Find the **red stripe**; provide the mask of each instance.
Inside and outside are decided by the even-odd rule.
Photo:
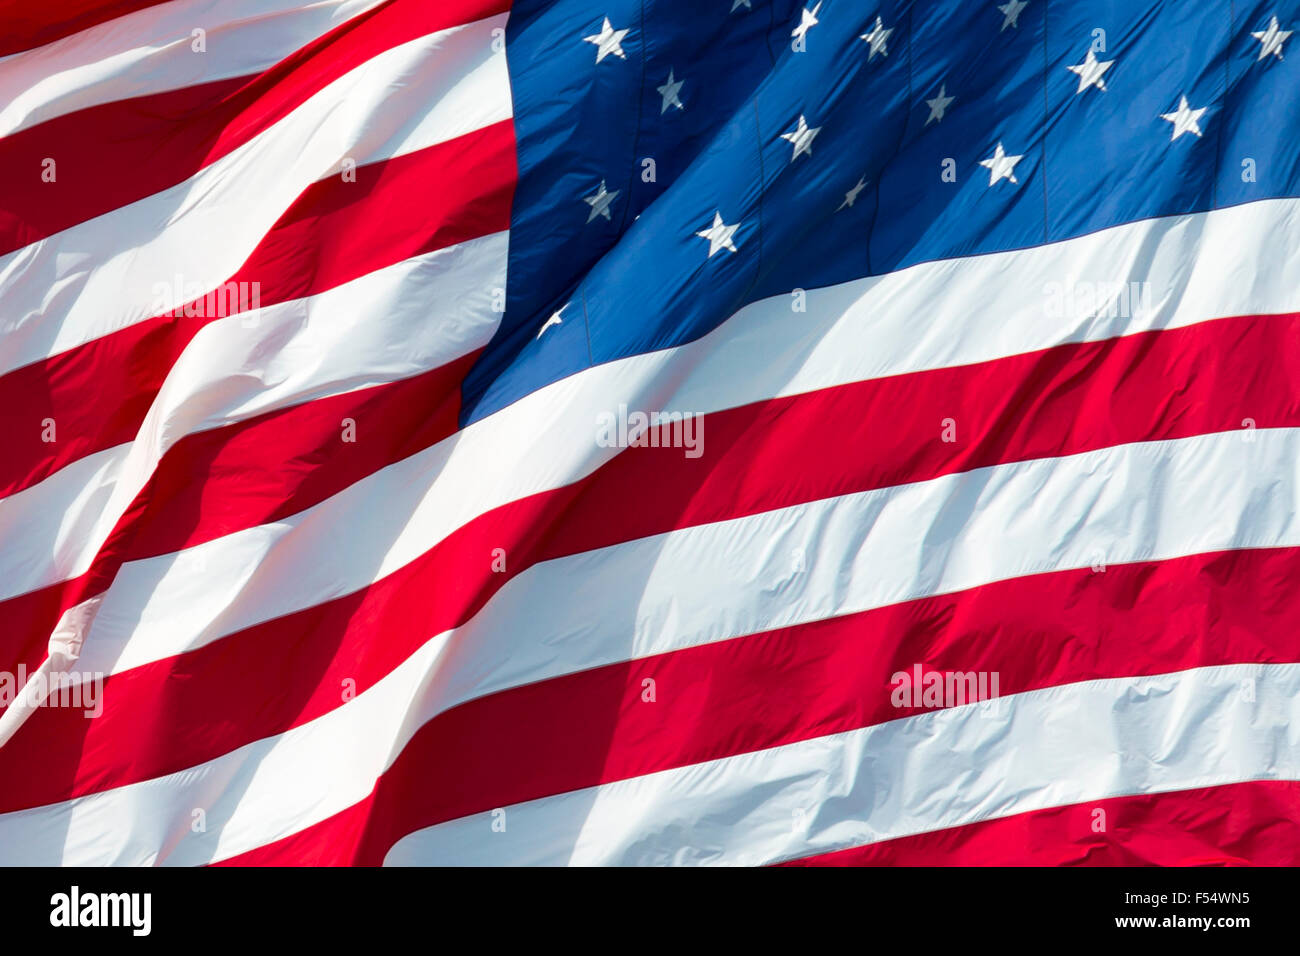
[[[45,45],[97,25],[164,2],[164,0],[43,0],[39,3],[32,0],[0,0],[0,57]]]
[[[247,629],[183,655],[140,667],[110,679],[103,717],[54,727],[68,717],[53,709],[36,714],[0,754],[0,772],[38,744],[45,761],[70,760],[65,773],[26,777],[3,795],[4,809],[32,806],[189,767],[335,709],[342,702],[338,689],[346,677],[363,692],[407,657],[429,637],[467,621],[510,577],[537,562],[706,522],[996,463],[1061,455],[1127,442],[1188,436],[1236,427],[1245,416],[1261,427],[1298,425],[1297,384],[1289,373],[1300,351],[1299,316],[1230,319],[979,364],[849,385],[707,416],[707,455],[685,460],[680,449],[631,448],[583,481],[497,508],[464,525],[418,560],[355,593]],[[508,573],[493,573],[487,556],[503,546],[511,557]],[[957,415],[958,443],[939,440],[942,417]],[[79,768],[74,759],[53,754],[86,738]],[[162,746],[147,731],[161,719],[173,730]],[[234,701],[259,700],[257,709],[234,706]],[[800,462],[793,482],[787,462]]]
[[[236,280],[257,281],[273,289],[273,302],[310,296],[397,262],[508,229],[517,172],[513,120],[504,120],[453,139],[357,169],[356,183],[332,179],[311,185],[277,223],[236,274]],[[344,242],[335,233],[350,234]]]
[[[26,188],[9,190],[0,213],[0,256],[85,221],[175,186],[277,123],[321,89],[377,55],[425,35],[508,11],[510,0],[439,0],[438,4],[410,0],[391,0],[336,27],[261,74],[94,106],[55,118],[0,139],[0,181],[31,184]],[[57,178],[52,184],[41,180],[43,158],[56,159]]]
[[[400,261],[507,229],[516,175],[513,123],[506,120],[453,140],[358,169],[356,183],[333,178],[311,185],[281,218],[230,281],[259,283],[261,306],[318,293]],[[10,447],[0,461],[0,495],[8,495],[33,485],[74,460],[132,440],[177,357],[211,317],[164,316],[141,322],[0,378],[0,431],[9,437]],[[44,420],[56,421],[58,442],[43,442]]]
[[[26,188],[12,190],[0,212],[0,255],[6,254],[183,181],[201,165],[184,150],[206,131],[210,139],[219,132],[195,121],[207,117],[236,102],[242,88],[247,88],[251,77],[237,77],[93,106],[55,117],[0,138],[0,173],[10,182],[26,184]],[[149,144],[159,160],[158,167],[133,155],[133,151],[144,152],[144,139],[151,135],[163,137]],[[156,148],[170,136],[178,136],[179,154]],[[55,160],[55,181],[44,182],[45,159]],[[83,137],[94,149],[79,148],[78,140]],[[142,162],[140,167],[127,171],[126,162]]]
[[[949,829],[940,830],[788,862],[785,866],[1061,866],[1184,866],[1239,865],[1290,866],[1300,864],[1300,783],[1293,781],[1258,781],[1182,791],[1119,797],[1035,811]]]
[[[378,864],[395,841],[415,830],[475,813],[624,779],[857,729],[924,712],[919,708],[893,707],[890,676],[920,663],[926,670],[998,672],[1002,696],[1077,681],[1169,672],[1213,664],[1293,662],[1300,658],[1300,603],[1291,599],[1286,585],[1300,572],[1300,549],[1225,552],[1161,562],[1038,575],[567,675],[473,700],[440,714],[419,730],[364,804],[311,828],[314,834],[245,854],[238,862]],[[656,702],[641,699],[645,679],[655,680]]]
[[[70,594],[76,590],[82,580],[78,578],[59,583],[0,602],[0,618],[3,622],[0,632],[0,671],[16,674],[20,666],[25,666],[29,673],[43,662],[46,656],[48,638],[56,625]],[[7,708],[0,705],[0,714]]]
[[[303,511],[378,470],[430,446],[456,431],[460,409],[460,383],[478,356],[476,352],[413,378],[321,399],[281,411],[272,412],[227,428],[188,435],[169,450],[147,485],[101,553],[119,551],[125,560],[167,553],[181,546],[188,546]],[[345,440],[344,421],[350,422],[357,438]]]

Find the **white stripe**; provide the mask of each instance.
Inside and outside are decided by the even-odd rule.
[[[432,686],[445,710],[476,697],[584,670],[1042,573],[1159,560],[1228,549],[1300,546],[1300,430],[1279,429],[1118,446],[1068,457],[1025,461],[819,501],[662,534],[537,564],[508,582],[474,618],[446,635],[448,660]],[[1204,501],[1215,501],[1214,513],[1205,514]]]
[[[173,0],[95,26],[43,46],[0,58],[0,121],[0,137],[51,119],[93,106],[261,72],[358,14],[377,5],[382,0],[321,0],[305,4],[300,0]],[[203,53],[192,49],[194,29],[205,30]]]
[[[40,483],[0,500],[0,601],[74,577],[89,565],[84,556],[89,542],[112,496],[127,449],[121,446],[81,458]]]
[[[1149,221],[1047,247],[936,265],[809,294],[809,313],[790,323],[787,296],[755,304],[695,344],[594,367],[532,394],[432,448],[384,470],[298,515],[201,545],[184,553],[125,566],[109,601],[133,622],[144,650],[124,657],[137,663],[199,647],[222,635],[357,590],[410,562],[464,523],[501,504],[571,483],[590,473],[615,453],[596,444],[596,416],[625,402],[632,408],[706,412],[886,374],[985,360],[1027,349],[1151,328],[1177,327],[1213,316],[1300,309],[1300,292],[1284,277],[1291,265],[1300,270],[1300,203],[1289,200],[1256,204],[1170,221]],[[1068,268],[1093,276],[1121,266],[1140,249],[1152,264],[1149,281],[1161,288],[1179,285],[1182,294],[1160,296],[1158,308],[1128,321],[1077,317],[1047,323],[1041,289]],[[1254,279],[1205,285],[1197,276],[1238,272]],[[129,637],[116,627],[99,637],[117,652]],[[982,287],[989,308],[971,312],[967,291]],[[932,323],[918,330],[914,318],[925,301]],[[345,528],[350,548],[327,544]]]
[[[506,23],[503,15],[430,35],[381,53],[321,90],[280,122],[179,185],[69,229],[0,258],[0,370],[13,370],[156,315],[156,286],[180,275],[184,283],[209,291],[233,275],[281,215],[309,184],[339,168],[346,157],[360,164],[445,141],[510,117],[511,101],[504,52],[494,52],[490,32]]]
[[[1289,508],[1300,496],[1300,430],[1276,429],[1119,446],[1063,458],[1017,462],[895,487],[837,497],[663,534],[538,564],[512,579],[466,625],[445,634],[448,660],[433,684],[441,708],[511,687],[596,667],[1039,573],[1170,558],[1231,548],[1300,546],[1300,517]],[[178,652],[173,642],[180,608],[236,631],[240,599],[284,584],[290,573],[310,573],[305,558],[249,551],[243,573],[232,581],[191,564],[204,555],[198,547],[180,555],[173,599],[158,607],[140,599],[157,580],[137,575],[144,561],[127,566],[108,596],[83,651],[80,667],[87,671],[117,672]],[[311,543],[318,553],[339,528],[320,523]],[[348,528],[349,553],[360,552],[369,528]],[[1163,489],[1135,502],[1132,489]],[[1217,502],[1213,517],[1203,515],[1206,500]],[[253,571],[260,560],[271,562],[264,575]]]
[[[424,673],[434,665],[435,648],[430,644],[378,684],[349,701],[347,705],[283,735],[263,739],[197,768],[54,805],[0,815],[0,865],[21,865],[38,861],[68,865],[200,865],[267,843],[269,834],[295,832],[305,819],[319,820],[362,799],[395,754],[386,749],[394,727],[403,727],[404,712],[417,700]],[[191,831],[195,810],[202,810],[207,830],[197,833]],[[388,737],[369,736],[377,726],[387,729]]]
[[[1285,277],[1300,269],[1300,199],[1264,201],[1216,211],[1131,223],[1058,243],[1017,251],[923,264],[898,272],[808,291],[807,311],[791,322],[790,295],[778,295],[741,310],[724,348],[710,348],[691,378],[690,393],[673,407],[734,407],[772,396],[798,394],[835,384],[987,361],[1062,345],[1192,325],[1210,318],[1300,311],[1300,289]],[[1150,304],[1133,315],[1110,314],[1094,308],[1085,295],[1059,299],[1056,286],[1095,288],[1127,282],[1146,282]]]
[[[1152,676],[1091,681],[1007,696],[987,705],[968,705],[505,807],[506,831],[497,834],[487,813],[468,817],[413,833],[392,848],[385,863],[396,865],[602,865],[693,864],[760,865],[1029,811],[1114,797],[1267,780],[1300,780],[1300,665],[1250,665],[1240,664]]]
[[[1124,446],[1067,458],[1025,462],[718,523],[542,564],[518,576],[468,626],[433,638],[377,684],[323,717],[178,774],[0,818],[0,846],[24,862],[49,861],[55,848],[34,841],[41,833],[69,831],[70,863],[145,862],[164,845],[172,862],[196,863],[234,855],[294,833],[361,800],[421,724],[467,697],[592,666],[1012,576],[1090,564],[1101,546],[1112,563],[1228,548],[1300,544],[1300,429],[1259,430],[1250,443],[1234,433]],[[83,671],[109,670],[115,663],[105,621],[127,628],[110,592],[77,666]],[[342,534],[350,543],[367,530],[360,524],[347,530],[319,528],[317,548],[337,551]],[[207,834],[188,833],[193,807],[210,808]],[[794,573],[789,550],[807,547],[806,572]],[[192,600],[203,609],[202,576],[195,574]],[[284,584],[286,571],[272,563],[265,577]],[[1162,494],[1135,498],[1131,490],[1152,488]],[[245,574],[257,587],[269,587],[260,575]],[[95,821],[81,831],[79,813]],[[916,529],[934,529],[924,540]]]
[[[315,296],[270,305],[254,313],[227,316],[204,326],[177,360],[142,425],[139,440],[78,460],[36,485],[0,501],[0,600],[76,576],[87,570],[121,514],[152,473],[163,453],[187,434],[212,429],[303,402],[410,377],[445,364],[484,346],[496,331],[501,315],[492,308],[492,289],[504,286],[509,234],[502,232],[400,262]]]

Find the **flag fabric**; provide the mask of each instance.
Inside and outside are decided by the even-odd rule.
[[[1148,864],[1300,862],[1300,51],[1300,0],[881,0],[0,0],[0,862],[11,864]]]

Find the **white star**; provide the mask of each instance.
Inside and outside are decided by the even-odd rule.
[[[1202,133],[1198,122],[1208,108],[1191,109],[1185,96],[1180,96],[1180,103],[1178,109],[1172,113],[1161,114],[1161,118],[1172,123],[1173,127],[1171,142],[1176,140],[1185,133],[1190,132],[1201,138]]]
[[[797,38],[806,38],[806,35],[811,28],[819,23],[817,16],[823,1],[819,0],[810,12],[805,6],[801,13],[801,22],[792,32],[791,36]]]
[[[606,182],[602,180],[596,195],[582,198],[584,202],[588,203],[591,207],[587,222],[593,221],[598,215],[604,217],[608,222],[611,218],[609,207],[613,200],[619,195],[620,191],[609,192],[606,188]]]
[[[845,195],[844,201],[835,211],[839,211],[847,207],[852,207],[859,195],[866,186],[866,178],[864,175]]]
[[[726,249],[733,253],[737,253],[737,248],[733,240],[733,236],[740,224],[726,225],[719,212],[715,212],[713,224],[709,229],[696,232],[695,235],[708,240],[710,244],[709,258],[722,249]]]
[[[811,146],[815,137],[820,131],[821,127],[810,128],[804,115],[800,114],[797,127],[794,131],[782,134],[781,138],[786,140],[793,144],[793,153],[791,159],[792,164],[802,153],[811,154]]]
[[[743,5],[748,10],[752,10],[751,0],[734,0],[734,2],[730,12],[734,12]]]
[[[1106,91],[1103,75],[1112,66],[1114,61],[1098,61],[1092,49],[1088,49],[1084,63],[1065,67],[1080,77],[1076,95],[1083,92],[1091,86],[1095,85],[1099,90]]]
[[[872,30],[867,34],[861,35],[860,38],[870,44],[869,61],[879,52],[882,56],[887,56],[886,42],[894,29],[884,29],[882,19],[879,15]]]
[[[935,98],[925,101],[931,110],[925,124],[927,127],[931,121],[939,122],[943,119],[947,109],[954,101],[956,97],[946,96],[946,85],[941,85],[941,89]]]
[[[990,170],[990,187],[996,184],[1000,179],[1005,178],[1014,184],[1019,183],[1014,174],[1014,167],[1022,159],[1024,155],[1007,155],[1004,150],[1003,145],[999,140],[992,158],[980,161],[979,165],[986,167]]]
[[[596,64],[600,62],[611,53],[622,59],[627,59],[620,42],[630,31],[629,29],[615,30],[608,17],[605,16],[600,34],[583,37],[584,41],[592,43],[597,46]]]
[[[1028,5],[1028,0],[1010,0],[1006,4],[998,6],[998,10],[1004,14],[1004,20],[1001,29],[1003,31],[1009,26],[1018,29],[1018,18],[1020,14]]]
[[[671,105],[680,110],[685,109],[679,95],[684,81],[675,81],[674,72],[671,68],[670,73],[665,84],[656,88],[662,97],[661,116]]]
[[[562,320],[561,316],[563,311],[568,305],[567,303],[549,317],[537,334],[536,339],[540,339],[547,329],[553,326],[562,324]]]
[[[1268,27],[1265,31],[1252,32],[1252,36],[1261,41],[1261,48],[1257,60],[1263,60],[1270,54],[1274,54],[1279,60],[1283,59],[1283,43],[1292,35],[1293,31],[1281,31],[1278,19],[1274,14],[1270,20]]]

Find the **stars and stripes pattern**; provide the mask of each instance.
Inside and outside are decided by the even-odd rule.
[[[1300,855],[1300,523],[1300,58],[1288,56],[1300,2],[707,0],[55,0],[0,6],[0,863],[23,864],[827,864],[1296,863]],[[95,713],[26,692],[60,679],[95,690]],[[950,700],[953,674],[991,679],[994,694]]]

